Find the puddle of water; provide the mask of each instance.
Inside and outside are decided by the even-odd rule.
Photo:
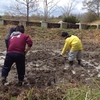
[[[98,74],[98,77],[100,77],[100,74]]]
[[[100,69],[100,65],[97,67],[96,68],[98,71]]]
[[[57,53],[61,54],[61,50],[54,50],[55,53]]]

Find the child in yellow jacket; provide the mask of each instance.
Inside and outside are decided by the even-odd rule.
[[[76,58],[78,62],[79,65],[81,65],[82,51],[83,50],[82,46],[82,42],[81,41],[77,36],[71,35],[66,32],[62,32],[62,37],[66,38],[65,39],[65,43],[63,48],[61,54],[62,55],[66,53],[66,51],[70,50],[68,55],[69,65],[70,66],[74,65],[73,64],[74,59]]]

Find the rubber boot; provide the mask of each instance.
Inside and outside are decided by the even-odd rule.
[[[73,67],[73,61],[69,61],[69,63],[67,67],[67,73],[72,73]]]
[[[69,66],[73,66],[73,61],[69,61]]]
[[[68,70],[68,69],[72,68],[73,64],[73,61],[69,61],[69,62],[64,68],[64,70]]]
[[[78,65],[82,66],[83,68],[84,66],[81,62],[81,60],[78,60]]]
[[[24,81],[19,81],[17,85],[18,86],[22,86],[23,82]]]
[[[78,60],[78,65],[81,65],[81,60]]]

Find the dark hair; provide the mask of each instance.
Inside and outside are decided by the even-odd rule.
[[[10,28],[9,33],[10,34],[15,31],[17,30],[15,29],[17,28],[14,27]]]
[[[24,33],[25,30],[23,25],[19,25],[16,27],[16,31],[18,31],[22,33]]]
[[[62,37],[70,37],[71,35],[66,32],[62,32]]]

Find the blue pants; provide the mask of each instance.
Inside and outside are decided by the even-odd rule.
[[[2,69],[2,77],[7,77],[13,63],[17,64],[16,65],[18,76],[19,81],[23,81],[24,80],[25,70],[25,55],[18,53],[7,53],[6,56],[4,63],[4,65]]]

